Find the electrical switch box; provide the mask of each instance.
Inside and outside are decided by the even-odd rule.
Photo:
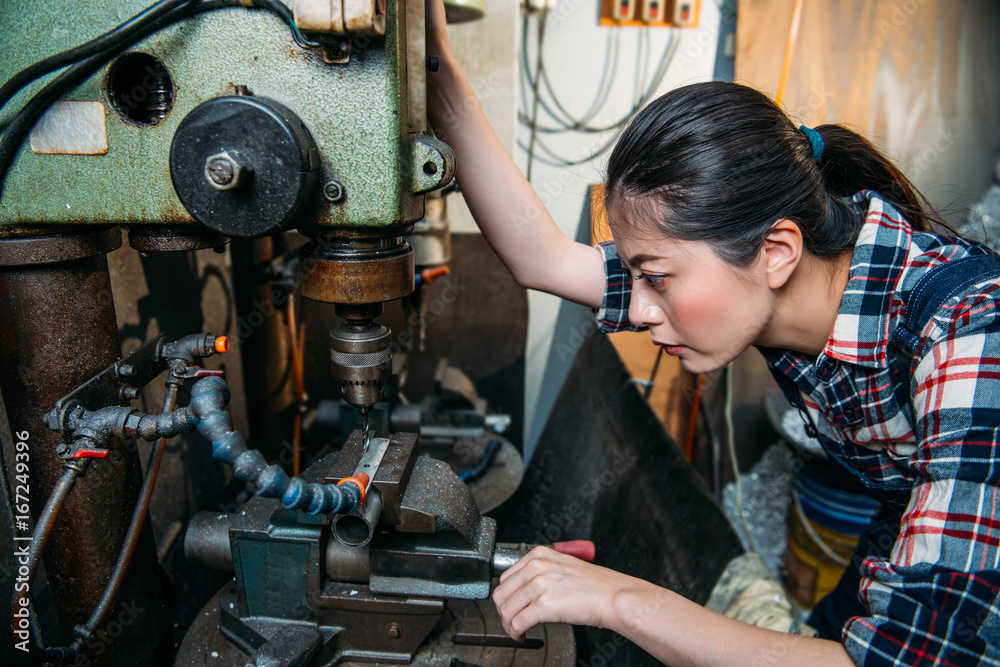
[[[613,17],[615,21],[621,22],[632,21],[635,17],[635,8],[636,0],[614,0],[614,5],[615,5]]]
[[[647,24],[662,22],[664,17],[663,10],[663,0],[644,0],[642,8],[642,21]]]
[[[700,0],[601,0],[599,25],[613,27],[697,27],[698,21]],[[531,0],[537,3],[541,0]]]
[[[696,24],[697,17],[698,3],[693,0],[674,0],[672,23],[678,27],[689,27]]]

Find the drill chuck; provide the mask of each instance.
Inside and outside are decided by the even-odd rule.
[[[386,380],[391,370],[390,330],[382,324],[372,322],[361,324],[348,322],[332,330],[330,336],[332,371],[333,377],[341,382],[342,398],[356,408],[367,409],[381,399]]]

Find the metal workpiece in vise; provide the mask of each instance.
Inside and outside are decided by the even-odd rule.
[[[524,552],[515,546],[497,549],[495,520],[481,516],[467,486],[442,462],[415,453],[416,434],[402,433],[373,440],[366,451],[362,433],[356,430],[338,453],[327,456],[307,469],[302,477],[316,484],[332,484],[370,470],[371,485],[365,501],[351,513],[313,517],[284,509],[274,500],[256,495],[237,513],[202,512],[190,521],[184,544],[185,557],[195,565],[235,571],[234,583],[226,586],[191,628],[179,652],[177,665],[201,665],[210,651],[220,665],[334,665],[347,661],[426,664],[413,659],[446,614],[446,601],[481,600],[490,596],[492,579]],[[471,644],[522,647],[529,646],[488,634],[467,640]],[[289,641],[289,632],[295,634],[300,655],[290,656],[278,649]],[[267,662],[280,653],[285,657],[277,662]]]

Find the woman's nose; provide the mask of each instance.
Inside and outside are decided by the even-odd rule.
[[[663,323],[665,319],[664,312],[653,296],[648,293],[650,289],[643,285],[641,281],[633,281],[628,314],[630,322],[634,325],[647,327]]]

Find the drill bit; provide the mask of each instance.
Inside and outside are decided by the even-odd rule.
[[[365,411],[362,416],[362,426],[364,438],[364,444],[363,451],[366,452],[369,450],[370,441],[369,428],[369,420],[368,413],[369,412]]]

